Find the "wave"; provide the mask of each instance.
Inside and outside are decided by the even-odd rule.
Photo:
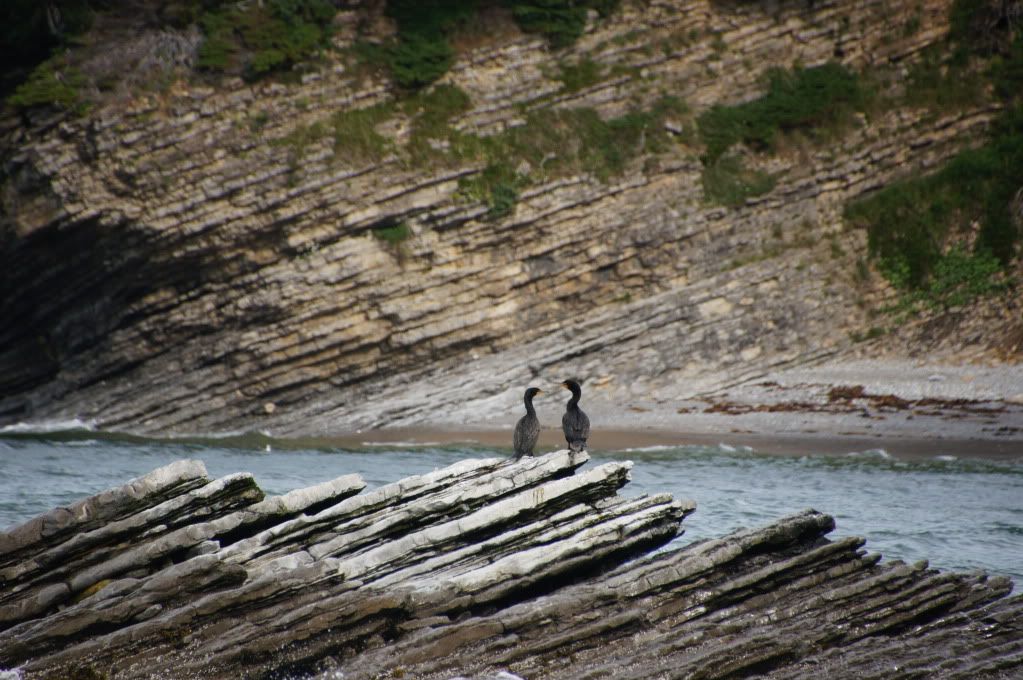
[[[95,421],[84,421],[78,418],[67,420],[42,421],[30,422],[21,422],[0,427],[0,435],[9,434],[45,434],[65,432],[95,432]]]
[[[856,458],[863,458],[883,460],[891,460],[892,456],[884,448],[875,448],[867,450],[850,452],[846,454],[847,457]]]

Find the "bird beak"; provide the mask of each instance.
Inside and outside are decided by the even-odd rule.
[[[567,383],[565,382],[563,382],[558,385],[567,389],[568,387]]]
[[[538,389],[536,393],[536,395],[539,395],[544,394],[544,391]]]

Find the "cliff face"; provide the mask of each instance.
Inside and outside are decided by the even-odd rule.
[[[437,421],[436,409],[514,403],[528,381],[582,375],[613,399],[641,381],[646,390],[680,393],[843,352],[869,323],[860,302],[875,293],[853,274],[866,246],[862,234],[845,230],[841,216],[844,203],[907,174],[931,168],[981,135],[995,112],[984,108],[939,117],[908,109],[883,111],[827,147],[802,147],[756,161],[779,178],[773,190],[732,209],[713,205],[704,198],[698,152],[681,140],[656,156],[642,156],[606,182],[588,174],[544,178],[542,167],[523,168],[533,178],[509,214],[495,218],[459,190],[459,180],[479,174],[479,163],[414,164],[397,152],[372,161],[334,151],[332,139],[314,139],[297,148],[297,135],[336,113],[392,100],[389,85],[338,62],[292,83],[228,84],[215,89],[177,83],[169,90],[72,120],[5,126],[0,256],[3,260],[0,343],[0,422],[77,417],[134,431],[189,432],[256,427],[291,433]],[[471,104],[451,124],[487,136],[518,125],[529,108],[588,106],[610,118],[671,93],[698,112],[715,103],[735,103],[763,94],[758,80],[766,67],[839,61],[858,69],[909,61],[947,33],[950,0],[739,3],[696,1],[625,6],[567,52],[551,53],[541,40],[514,35],[465,52],[443,81],[467,92]],[[550,73],[563,59],[590,59],[623,72],[568,94]],[[399,143],[407,136],[408,115],[399,112],[376,128]],[[405,225],[411,236],[397,244],[379,238],[380,230]]]

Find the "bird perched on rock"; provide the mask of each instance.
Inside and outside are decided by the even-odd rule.
[[[579,408],[578,403],[581,397],[581,387],[575,380],[566,380],[560,385],[571,391],[572,397],[568,402],[562,420],[563,431],[570,450],[575,451],[585,450],[590,430],[589,420],[585,413]]]
[[[544,393],[539,388],[531,387],[524,392],[524,401],[526,413],[517,423],[514,430],[513,443],[516,460],[526,455],[533,456],[540,429],[540,425],[532,401],[535,396]]]

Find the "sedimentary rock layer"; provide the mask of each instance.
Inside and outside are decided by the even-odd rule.
[[[810,509],[762,527],[651,554],[681,533],[681,522],[696,506],[663,494],[633,498],[619,495],[633,465],[625,461],[583,468],[587,454],[558,451],[538,458],[469,460],[365,492],[357,476],[348,476],[280,497],[264,498],[246,474],[209,481],[200,462],[183,461],[0,534],[0,668],[20,667],[25,677],[189,678],[196,677],[444,678],[509,672],[525,677],[739,677],[755,674],[797,678],[826,671],[829,677],[1009,677],[1023,669],[1023,597],[1007,598],[1012,582],[979,574],[939,573],[923,564],[879,563],[880,555],[865,553],[863,538],[826,539],[834,519]]]
[[[864,238],[843,231],[841,205],[911,171],[930,168],[983,133],[994,112],[983,108],[939,115],[908,108],[878,113],[833,143],[751,161],[778,178],[774,191],[732,209],[709,204],[702,189],[699,150],[681,139],[655,158],[643,153],[619,175],[603,181],[590,173],[547,178],[542,167],[522,168],[531,178],[511,213],[496,219],[459,190],[459,180],[480,174],[480,163],[416,165],[395,154],[368,160],[336,152],[333,137],[309,134],[338,112],[394,101],[392,89],[337,62],[306,74],[299,83],[226,83],[216,89],[186,83],[72,120],[40,120],[0,128],[4,184],[0,214],[0,317],[18,321],[0,326],[0,422],[77,417],[107,428],[166,433],[251,428],[281,433],[350,431],[361,427],[436,422],[468,400],[506,410],[517,405],[522,383],[539,376],[580,376],[599,382],[618,399],[638,377],[659,388],[731,381],[773,367],[820,360],[850,345],[849,333],[868,323],[853,274]],[[514,36],[465,52],[443,81],[468,93],[471,107],[450,122],[461,130],[485,136],[522,125],[523,110],[587,106],[608,118],[651,103],[665,93],[687,101],[694,116],[714,103],[737,103],[760,95],[763,69],[838,60],[854,68],[897,68],[946,35],[950,0],[748,3],[690,2],[626,4],[567,51],[551,53],[540,38]],[[561,64],[589,60],[630,73],[568,93],[555,75]],[[407,135],[408,115],[398,108],[382,133],[399,146]],[[373,237],[375,230],[402,224],[412,235],[398,247]],[[671,123],[671,130],[694,129],[691,120]]]

